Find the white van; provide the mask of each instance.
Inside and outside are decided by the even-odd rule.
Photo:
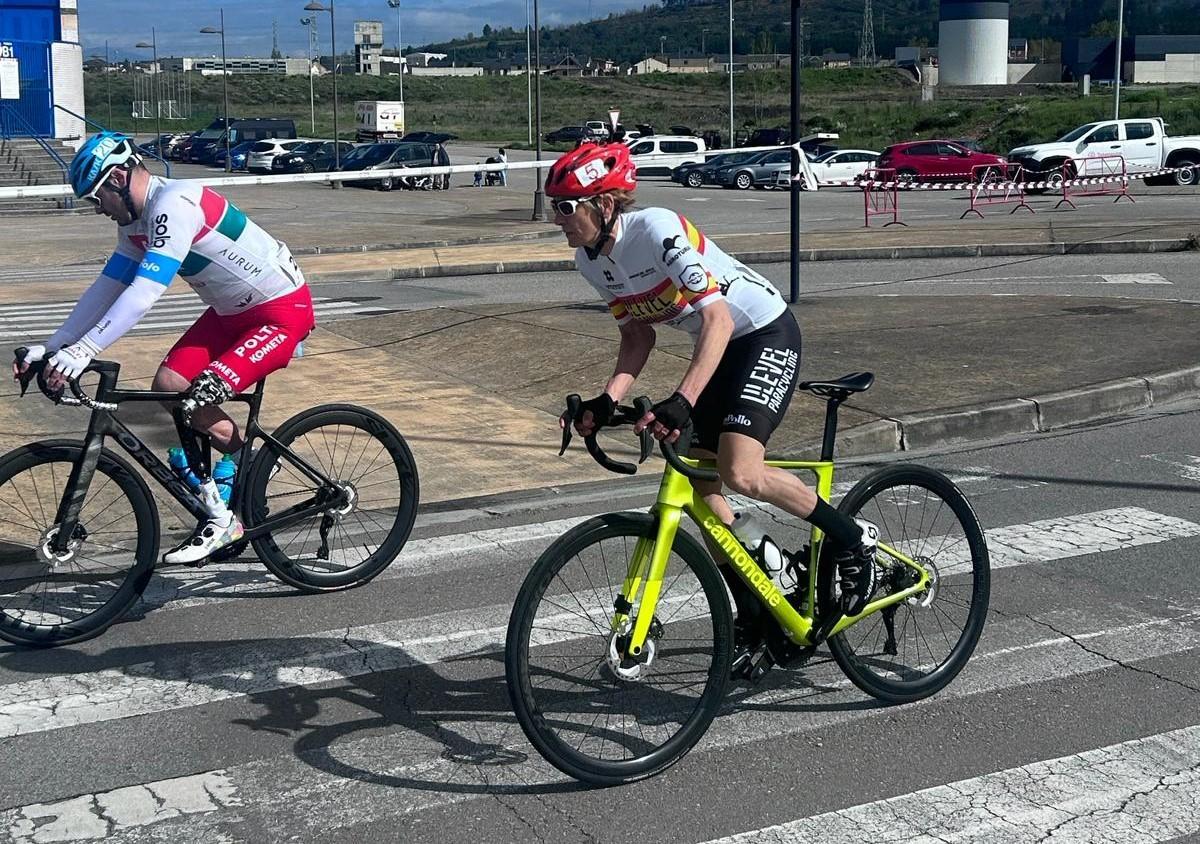
[[[652,135],[640,138],[630,146],[630,155],[637,168],[637,176],[669,176],[674,168],[684,164],[704,162],[706,146],[703,139],[691,136]]]

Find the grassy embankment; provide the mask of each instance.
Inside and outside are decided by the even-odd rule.
[[[1111,91],[1084,99],[1071,86],[1032,86],[1027,89],[955,89],[939,91],[935,103],[921,104],[918,88],[897,71],[804,70],[802,85],[802,119],[805,131],[838,131],[843,145],[878,149],[895,141],[924,137],[969,137],[979,139],[990,150],[1005,151],[1024,142],[1051,140],[1079,124],[1108,117],[1112,112]],[[720,74],[652,75],[590,79],[542,78],[542,125],[544,131],[590,119],[605,119],[610,108],[619,108],[624,125],[650,121],[661,131],[673,123],[728,133],[728,78]],[[494,76],[462,78],[406,77],[404,88],[409,128],[452,132],[464,139],[522,147],[528,139],[526,79]],[[230,111],[237,116],[292,116],[302,136],[311,134],[308,80],[302,77],[230,76]],[[738,130],[759,126],[787,125],[790,76],[785,72],[757,72],[735,76],[735,117]],[[1200,133],[1200,86],[1127,90],[1122,97],[1122,117],[1163,116],[1171,125],[1171,134]],[[127,76],[87,74],[85,88],[88,115],[107,123],[107,85],[111,85],[115,129],[153,133],[153,121],[128,119],[133,83]],[[354,100],[398,98],[398,79],[348,76],[338,78],[340,130],[345,138],[353,134]],[[203,127],[220,111],[221,78],[196,76],[192,82],[193,119],[163,123],[180,131]],[[332,135],[332,78],[315,79],[317,137]]]

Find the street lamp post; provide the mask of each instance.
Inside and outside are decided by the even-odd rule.
[[[401,5],[401,0],[388,0],[388,6],[397,10],[397,28],[398,32],[397,51],[400,78],[399,95],[400,102],[403,106],[404,100],[403,86],[404,68],[404,64],[402,54],[402,34],[401,13],[400,9]]]
[[[532,79],[531,74],[532,62],[530,50],[531,48],[530,40],[531,36],[530,17],[530,0],[526,0],[526,14],[527,18],[526,25],[527,95],[527,109],[528,143],[533,144],[532,96]]]
[[[301,24],[308,27],[308,72],[310,92],[310,118],[311,132],[314,137],[316,136],[315,123],[315,102],[314,87],[312,67],[312,54],[314,42],[316,41],[316,32],[315,30],[316,20],[315,16],[308,16],[301,19]]]
[[[161,139],[162,135],[161,130],[161,110],[159,98],[159,68],[157,59],[156,36],[156,32],[154,27],[152,27],[152,39],[150,43],[142,42],[138,42],[135,47],[152,49],[153,53],[154,84],[155,90],[154,98],[156,115],[156,130],[157,138]]]
[[[313,0],[303,7],[305,11],[318,12],[328,11],[330,15],[331,27],[331,49],[333,69],[333,125],[335,160],[335,170],[340,170],[340,155],[338,121],[337,61],[336,54],[335,21],[334,0],[329,0],[329,7],[324,6],[318,0]],[[335,188],[340,187],[340,182],[332,182],[331,186]]]
[[[734,126],[734,68],[733,64],[734,54],[734,40],[733,35],[734,29],[733,0],[729,0],[729,56],[727,69],[729,84],[729,148],[735,147]]]
[[[534,22],[534,71],[537,75],[535,81],[536,159],[540,166],[542,156],[541,105],[540,93],[541,89],[540,33],[539,14],[539,5],[538,0],[533,0]],[[546,221],[542,175],[542,170],[539,165],[536,170],[533,216],[533,221]]]
[[[219,34],[221,38],[222,62],[223,110],[225,129],[225,172],[231,172],[230,139],[231,132],[229,114],[227,81],[229,72],[227,62],[225,36],[225,31],[222,8],[220,12],[220,28],[204,27],[199,31],[203,34]]]
[[[709,30],[706,28],[702,28],[702,47],[701,54],[704,55],[706,54],[706,35]]]
[[[1118,7],[1118,27],[1116,45],[1116,54],[1115,58],[1116,64],[1114,90],[1114,119],[1120,119],[1120,94],[1122,74],[1122,58],[1124,14],[1123,16],[1124,0],[1119,0]]]
[[[660,36],[660,55],[665,63],[665,42],[668,38],[665,36]]]

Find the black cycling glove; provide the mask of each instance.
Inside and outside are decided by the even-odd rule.
[[[583,402],[576,420],[581,424],[584,412],[591,411],[593,423],[596,429],[609,425],[616,411],[617,402],[605,391],[598,396]]]
[[[690,402],[679,392],[675,392],[669,398],[654,405],[651,409],[657,422],[661,423],[668,431],[682,430],[690,419],[693,408]]]

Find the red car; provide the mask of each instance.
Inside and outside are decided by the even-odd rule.
[[[941,140],[929,140],[898,144],[888,147],[880,154],[876,168],[894,170],[899,181],[970,181],[976,173],[975,167],[994,165],[998,171],[995,175],[1004,176],[1007,171],[1007,160],[1000,156],[971,150],[956,142]]]

